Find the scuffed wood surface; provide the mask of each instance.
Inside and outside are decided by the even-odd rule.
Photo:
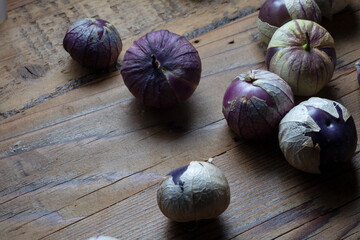
[[[265,49],[259,38],[255,23],[257,12],[252,14],[262,1],[132,1],[72,1],[12,1],[8,24],[0,25],[0,110],[3,114],[0,126],[0,239],[84,239],[96,235],[107,235],[123,239],[334,239],[360,239],[360,166],[359,145],[353,160],[353,169],[331,176],[320,176],[305,174],[294,169],[284,160],[276,140],[265,142],[249,142],[239,139],[229,130],[221,112],[221,104],[224,91],[235,75],[252,68],[263,68]],[[135,100],[124,85],[119,71],[95,73],[77,66],[62,49],[61,43],[64,32],[70,22],[82,16],[98,16],[108,19],[118,27],[124,40],[124,51],[136,39],[147,31],[163,28],[188,36],[199,51],[203,65],[202,79],[198,88],[189,100],[177,108],[167,111],[148,109]],[[204,160],[214,156],[214,163],[223,170],[229,181],[232,196],[229,208],[217,219],[200,222],[197,227],[172,222],[162,215],[156,204],[157,182],[170,170],[187,164],[192,160]],[[353,63],[360,57],[360,5],[357,0],[352,0],[346,11],[323,23],[335,39],[338,62],[333,79],[319,95],[339,101],[352,112],[359,134],[360,124],[360,92]],[[213,30],[225,21],[230,23]]]
[[[146,1],[138,0],[116,1],[78,0],[44,1],[27,1],[9,1],[9,8],[16,8],[10,12],[6,23],[0,25],[0,49],[0,73],[2,77],[0,84],[0,119],[4,119],[85,84],[99,79],[100,75],[81,67],[72,61],[68,53],[63,49],[62,44],[64,35],[71,22],[83,17],[96,17],[107,19],[117,27],[123,41],[123,50],[119,59],[121,60],[126,49],[137,39],[148,31],[165,28],[182,35],[192,38],[230,21],[253,12],[260,6],[261,0],[246,1],[236,0],[229,3],[218,1],[194,1],[158,0]]]

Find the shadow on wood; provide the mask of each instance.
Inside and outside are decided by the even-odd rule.
[[[169,220],[167,226],[169,235],[168,236],[169,239],[189,240],[192,239],[224,239],[224,228],[222,220],[221,222],[221,217],[216,217],[218,218],[207,220],[202,220],[198,222],[183,223],[179,223],[175,222]]]
[[[352,9],[349,5],[344,11],[340,13],[335,15],[331,21],[326,19],[322,21],[321,25],[325,27],[329,32],[334,39],[335,43],[335,50],[343,48],[342,43],[346,41],[348,47],[348,42],[354,42],[353,46],[349,50],[351,49],[356,50],[356,44],[358,35],[360,30],[358,25],[359,13],[356,9]],[[343,56],[337,54],[337,61],[335,69],[336,70],[343,68],[346,64],[343,59]],[[349,51],[344,54],[352,54]]]
[[[184,133],[192,129],[192,123],[194,108],[194,106],[187,101],[182,103],[175,107],[170,109],[159,109],[148,107],[138,100],[134,98],[129,101],[129,110],[139,115],[131,119],[131,121],[138,121],[138,125],[148,127],[158,126],[162,126],[166,127],[170,131],[178,133]]]

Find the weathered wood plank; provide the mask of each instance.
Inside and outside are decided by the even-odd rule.
[[[144,107],[134,99],[123,84],[119,73],[89,75],[85,78],[103,81],[93,82],[53,98],[24,112],[1,121],[0,134],[0,232],[4,233],[0,238],[35,239],[81,239],[101,233],[127,239],[145,237],[152,239],[203,237],[207,239],[232,238],[245,239],[258,238],[293,237],[297,234],[309,236],[307,226],[313,226],[315,236],[331,236],[330,225],[340,230],[343,225],[336,223],[346,217],[351,226],[347,228],[348,232],[340,231],[339,236],[358,236],[357,226],[358,214],[350,215],[348,210],[359,204],[359,153],[354,159],[354,169],[338,174],[332,178],[304,174],[290,167],[283,158],[275,140],[256,144],[239,140],[229,131],[221,112],[222,93],[235,75],[250,68],[264,67],[264,48],[258,38],[255,26],[256,13],[235,22],[194,39],[204,63],[203,77],[199,87],[189,101],[169,112],[152,110]],[[216,156],[215,162],[225,173],[231,185],[232,201],[228,210],[216,220],[203,222],[195,232],[183,231],[184,225],[170,222],[158,210],[155,197],[156,185],[160,178],[172,169],[186,164],[191,160],[203,160]],[[333,80],[320,95],[341,101],[353,114],[359,135],[360,132],[360,92],[352,65],[360,45],[347,44],[360,38],[360,32],[355,30],[342,39],[334,27],[334,35],[339,41],[337,48],[339,63]],[[336,16],[338,24],[354,26],[353,21],[360,23],[359,2],[352,5],[351,17],[346,13]],[[41,15],[43,5],[30,6],[34,15]],[[169,26],[180,22],[174,20]]]
[[[338,175],[331,179],[301,173],[292,168],[282,159],[279,149],[271,151],[275,146],[271,144],[264,144],[262,150],[255,144],[246,144],[232,149],[220,157],[215,159],[215,163],[224,171],[229,181],[232,193],[231,204],[225,213],[216,219],[199,223],[198,229],[191,231],[186,231],[186,225],[174,223],[166,219],[160,212],[156,204],[156,186],[149,188],[137,195],[116,204],[92,216],[53,233],[44,239],[60,239],[67,237],[74,239],[80,236],[85,238],[101,233],[123,239],[134,239],[145,236],[151,239],[186,239],[198,237],[202,239],[231,239],[235,237],[239,239],[272,239],[296,229],[304,224],[323,215],[330,214],[335,208],[341,213],[341,208],[359,197],[359,187],[355,181],[359,176],[359,157],[356,158],[356,171],[348,171]],[[350,221],[356,221],[356,217]],[[134,222],[138,224],[130,224]]]
[[[30,3],[36,1],[34,0],[7,0],[7,7],[8,11],[10,11],[23,6]]]
[[[16,114],[47,100],[71,90],[73,86],[69,83],[81,81],[84,76],[89,75],[91,71],[82,68],[71,60],[69,56],[62,48],[62,41],[67,28],[72,22],[82,17],[99,17],[110,20],[117,27],[124,42],[124,50],[119,59],[121,59],[125,50],[130,46],[132,42],[146,32],[157,29],[166,28],[177,33],[192,37],[210,30],[204,27],[215,27],[228,21],[255,11],[260,6],[261,0],[245,1],[236,0],[229,4],[219,4],[220,1],[209,2],[205,1],[162,1],[158,0],[149,2],[139,1],[123,1],[119,3],[102,3],[99,9],[99,2],[94,0],[90,1],[72,0],[74,1],[36,1],[9,12],[8,24],[1,24],[0,31],[4,34],[0,35],[0,48],[8,50],[0,53],[0,73],[4,76],[4,80],[0,84],[0,110],[3,118]],[[28,69],[37,69],[39,74],[34,74]]]
[[[278,239],[291,239],[298,238],[301,236],[308,239],[346,239],[353,240],[359,239],[360,233],[360,208],[359,199],[355,200],[345,204],[339,208],[332,209],[331,211],[326,214],[317,217],[296,229],[290,232],[283,235]]]
[[[145,189],[148,184],[154,184],[159,181],[161,175],[155,172],[160,171],[169,171],[174,167],[185,164],[193,159],[204,159],[221,153],[219,149],[223,152],[237,144],[229,136],[228,129],[224,128],[225,121],[187,134],[170,130],[160,131],[157,126],[152,130],[146,129],[117,137],[112,137],[100,139],[90,139],[37,149],[34,154],[38,154],[44,159],[43,164],[39,163],[38,169],[34,169],[34,165],[29,164],[27,169],[25,163],[29,162],[29,153],[24,154],[6,159],[6,163],[2,160],[3,177],[13,181],[10,186],[2,185],[3,193],[7,195],[2,198],[2,216],[15,215],[26,216],[34,210],[32,204],[38,201],[42,204],[42,211],[35,211],[42,213],[55,212],[65,219],[75,219],[84,217],[102,209],[134,194],[138,191]],[[90,186],[85,185],[84,193],[79,186],[79,191],[69,191],[68,183],[81,182],[89,178],[97,179],[98,175],[100,179],[105,178],[112,182],[100,181]],[[10,230],[16,228],[14,224],[8,225],[12,218],[8,221],[0,223],[0,228],[9,233],[9,237],[27,229],[28,223],[17,231]],[[15,177],[10,173],[5,175],[8,169],[16,167],[18,171]],[[39,231],[46,227],[55,228],[61,227],[63,223],[59,222],[60,225],[41,226]],[[153,169],[149,176],[141,172],[149,168]],[[218,138],[212,138],[207,134],[216,134]],[[31,226],[32,234],[36,232],[35,226]],[[39,221],[48,219],[45,214]],[[25,184],[32,182],[30,187]],[[99,153],[99,145],[102,150]],[[52,163],[44,160],[52,160]],[[17,174],[23,174],[22,178]],[[61,187],[53,187],[57,184]],[[38,215],[32,217],[36,219]],[[32,201],[28,202],[29,197]]]
[[[108,104],[112,104],[131,97],[127,90],[122,83],[121,77],[117,72],[107,77],[103,75],[101,76],[106,79],[82,89],[78,89],[72,93],[67,94],[45,104],[26,112],[25,114],[31,114],[53,106],[54,107],[50,114],[46,112],[42,114],[39,113],[29,117],[20,114],[18,118],[23,118],[23,122],[31,122],[36,125],[23,124],[16,122],[6,125],[0,135],[5,139],[9,136],[21,135],[29,129],[35,130],[39,128],[53,124],[55,124],[50,122],[56,119],[55,123],[82,113],[85,114],[96,110],[98,105],[100,109]],[[250,38],[249,35],[253,35],[256,31],[254,28],[254,19],[257,14],[253,14],[245,19],[242,26],[249,30],[236,35],[236,38],[240,40],[233,43],[229,49],[228,42],[234,40],[233,36],[227,37],[213,43],[210,47],[206,45],[198,47],[199,51],[204,63],[203,78],[199,87],[195,93],[194,98],[198,94],[203,94],[207,91],[213,91],[213,96],[217,97],[221,100],[221,94],[217,94],[216,90],[219,92],[226,88],[227,83],[220,82],[222,89],[208,89],[207,85],[203,87],[202,82],[206,80],[214,71],[233,71],[233,76],[229,75],[220,78],[228,81],[241,72],[242,68],[263,67],[263,54],[260,47],[261,43]],[[357,88],[356,76],[354,73],[353,63],[355,59],[352,55],[346,54],[346,50],[340,48],[338,52],[339,58],[344,58],[343,55],[348,56],[346,60],[347,65],[338,69],[335,73],[333,80],[328,86],[319,96],[325,96],[329,98],[336,99]],[[224,36],[233,27],[229,26],[221,29],[218,36]],[[92,101],[85,98],[94,94],[98,97]],[[220,52],[214,53],[214,49],[226,48]],[[11,122],[17,117],[3,121],[2,123]],[[336,87],[338,83],[345,84],[343,88]],[[225,56],[229,60],[225,62],[222,60]],[[15,127],[19,130],[9,131]],[[353,45],[348,47],[353,51]],[[189,101],[198,101],[198,99],[192,99]],[[89,78],[96,78],[96,75]],[[250,53],[251,57],[246,56]],[[78,112],[79,105],[81,108]],[[359,33],[355,36],[359,37]],[[78,101],[74,101],[77,97]],[[111,100],[109,96],[112,96]]]
[[[16,207],[11,208],[12,203],[11,200],[7,199],[9,206],[5,208],[14,214],[19,211],[16,216],[19,217],[26,216],[33,219],[29,221],[28,219],[21,223],[21,227],[17,229],[12,223],[10,228],[15,229],[12,234],[18,234],[22,232],[30,232],[30,228],[32,234],[39,234],[38,237],[42,236],[41,229],[53,229],[55,232],[57,227],[63,227],[73,222],[77,222],[84,217],[93,214],[87,211],[100,211],[108,206],[112,206],[122,199],[121,195],[114,194],[117,190],[122,189],[128,194],[132,195],[131,190],[139,191],[146,188],[145,182],[152,185],[158,181],[161,175],[173,168],[184,164],[193,158],[199,159],[203,159],[209,156],[218,155],[216,152],[210,152],[216,145],[220,149],[226,149],[222,144],[231,144],[226,147],[231,147],[232,144],[239,144],[238,148],[240,152],[233,153],[233,159],[223,160],[226,162],[232,162],[236,164],[244,162],[245,165],[238,167],[231,166],[234,172],[224,169],[227,172],[231,173],[230,180],[239,183],[239,177],[237,169],[242,169],[242,174],[247,173],[256,174],[253,176],[244,175],[243,182],[249,181],[256,189],[254,198],[261,203],[268,200],[267,196],[273,191],[261,183],[264,181],[272,183],[268,186],[278,186],[273,181],[278,181],[282,184],[285,180],[273,173],[265,180],[261,179],[257,181],[253,180],[264,174],[264,169],[276,169],[280,172],[282,168],[291,169],[284,161],[281,166],[275,165],[276,166],[269,165],[269,159],[277,161],[282,158],[278,149],[274,156],[268,152],[273,149],[273,145],[266,148],[258,152],[257,147],[244,143],[234,143],[223,119],[216,129],[213,125],[199,130],[214,137],[208,137],[204,136],[197,138],[190,136],[186,137],[191,142],[185,145],[191,146],[191,149],[186,149],[181,143],[183,138],[175,137],[177,151],[181,151],[183,153],[170,151],[169,157],[175,155],[172,161],[169,159],[165,162],[158,165],[158,171],[157,167],[149,169],[145,172],[139,171],[140,176],[137,174],[133,175],[133,178],[126,178],[130,181],[117,181],[125,176],[115,176],[108,172],[110,165],[102,166],[104,172],[98,170],[97,168],[101,167],[100,163],[96,163],[95,170],[86,171],[92,166],[81,166],[76,164],[72,164],[68,160],[72,159],[72,155],[77,157],[76,162],[83,160],[93,162],[98,158],[109,163],[107,155],[113,156],[111,161],[114,163],[122,159],[127,160],[133,163],[136,169],[132,169],[130,165],[126,167],[130,174],[136,172],[137,166],[143,166],[141,162],[137,162],[132,159],[125,158],[118,152],[109,152],[113,143],[118,142],[124,143],[115,136],[104,138],[92,138],[81,141],[75,141],[75,148],[73,142],[52,146],[42,148],[39,153],[46,159],[50,159],[50,155],[56,158],[57,154],[64,160],[56,159],[56,166],[48,167],[47,172],[50,176],[59,171],[59,164],[62,168],[61,172],[69,173],[71,168],[73,173],[76,169],[85,170],[85,172],[79,173],[80,177],[75,175],[69,176],[63,175],[56,176],[49,181],[50,185],[41,186],[29,195],[24,194],[16,199],[24,207],[23,209]],[[132,140],[131,134],[138,134],[143,138],[147,139],[144,145],[136,145],[144,151],[144,155],[149,154],[154,149],[169,149],[165,146],[159,145],[158,138],[156,134],[158,127],[155,127],[156,131],[152,132],[149,128],[122,136],[123,139]],[[94,180],[94,184],[79,186],[79,191],[68,193],[69,189],[67,184],[73,182],[82,182],[86,183],[89,178]],[[51,209],[54,211],[39,211],[41,215],[32,216],[27,210],[27,208],[33,209],[34,202],[46,209]],[[238,198],[248,193],[243,193],[243,189],[232,190],[233,194]],[[356,111],[360,107],[359,103],[354,102],[347,104],[346,99],[344,101],[348,107],[349,104],[356,105],[349,109]],[[225,231],[229,234],[236,234],[236,231],[245,231],[246,229],[235,228],[232,226],[233,232]],[[27,158],[21,161],[25,163],[29,161],[29,154],[25,153],[18,156],[21,160],[21,155]],[[168,132],[160,132],[158,133],[167,139],[172,139]],[[266,220],[265,216],[255,212],[253,218],[256,218]],[[66,206],[56,211],[50,207],[59,207],[63,202]],[[212,139],[216,142],[211,143],[199,141],[201,139]],[[286,179],[293,176],[291,175],[297,172],[293,169],[289,174],[283,177]],[[294,189],[298,191],[302,190],[301,185],[299,190],[297,185],[291,185],[289,189]],[[28,164],[29,168],[26,172],[31,175],[33,164]],[[92,144],[99,144],[103,152],[95,154],[99,148]],[[284,196],[284,200],[289,208],[294,206],[288,203],[289,199]],[[146,158],[134,154],[134,159],[140,160]],[[275,205],[280,212],[272,212],[272,214],[279,213],[285,209]],[[251,228],[261,223],[254,222],[247,227]],[[137,181],[141,188],[137,189],[134,185],[131,184]],[[116,165],[111,164],[111,170],[117,172]],[[254,169],[261,168],[253,173],[254,163],[260,165]],[[359,123],[359,115],[355,115],[355,119],[357,126]],[[260,187],[265,189],[263,193],[256,193]],[[301,203],[304,198],[296,198],[294,201]],[[59,202],[52,202],[52,200],[46,200],[47,196],[50,199],[58,199]],[[62,223],[54,228],[53,222],[59,222]],[[242,210],[247,212],[251,207],[242,208]],[[204,155],[199,155],[199,150],[204,151]],[[118,163],[117,167],[124,166],[124,163]],[[61,234],[65,231],[68,235],[66,228],[58,233]],[[185,134],[180,131],[180,133],[174,133],[179,136]],[[29,199],[34,199],[31,203],[25,203]],[[126,152],[125,155],[132,156],[131,152]],[[57,181],[67,179],[63,184]],[[76,225],[75,231],[79,231],[80,227]],[[223,133],[221,134],[214,132],[214,129]],[[130,190],[125,188],[129,183],[130,185]],[[83,224],[87,224],[87,218],[84,218],[85,223],[81,222]],[[99,174],[98,177],[90,174],[95,174],[95,172]],[[348,99],[353,99],[355,96],[349,96]],[[359,90],[350,94],[358,94]],[[198,135],[198,131],[194,131],[193,134]],[[134,234],[132,230],[129,230],[129,234]],[[7,167],[14,168],[16,164]],[[61,187],[52,186],[55,183]],[[245,202],[250,200],[238,199]],[[154,153],[154,158],[159,153]],[[144,149],[144,146],[147,146],[148,150]],[[157,230],[151,229],[158,234]],[[28,178],[27,181],[34,182]],[[80,197],[85,194],[87,197]],[[143,136],[145,130],[147,134]],[[171,141],[170,146],[175,141]],[[154,177],[149,179],[149,175]],[[105,189],[110,186],[110,190]],[[292,197],[294,192],[290,192]],[[146,220],[150,217],[146,215]],[[131,142],[127,145],[133,145]],[[205,145],[196,145],[196,143]],[[279,195],[270,195],[273,197]],[[220,135],[224,136],[219,139]],[[245,151],[250,148],[249,152]],[[255,158],[254,161],[249,159]],[[35,197],[31,196],[35,193]],[[51,221],[51,226],[48,226]],[[255,160],[259,158],[262,160]],[[239,214],[246,214],[240,212]],[[179,234],[178,232],[173,234]],[[285,187],[284,185],[279,186]],[[98,191],[94,190],[101,189]]]
[[[40,126],[28,126],[14,121],[21,118],[25,121],[35,123],[39,121],[38,125],[49,125],[54,120],[58,121],[69,116],[75,117],[81,110],[96,111],[97,108],[103,108],[107,104],[113,104],[128,98],[132,96],[123,84],[121,76],[117,73],[113,73],[108,77],[102,75],[104,79],[100,82],[87,86],[84,88],[75,90],[41,105],[41,106],[30,109],[25,114],[34,116],[18,115],[1,122],[8,125],[1,129],[0,136],[4,139],[11,135],[18,135],[27,132],[23,128],[21,132],[12,131],[8,132],[9,128],[22,126],[30,131],[36,129]],[[263,55],[262,50],[256,47],[258,43],[248,36],[257,30],[251,29],[238,35],[244,41],[237,41],[228,48],[228,39],[223,39],[214,42],[210,45],[199,46],[198,48],[204,67],[202,72],[203,76],[199,86],[194,95],[194,96],[207,94],[209,96],[213,95],[217,99],[222,99],[221,95],[216,92],[223,92],[233,77],[237,75],[236,71],[240,72],[243,68],[248,69],[252,66],[260,66],[263,62]],[[219,80],[213,76],[214,72],[219,72],[219,74],[224,71],[234,71],[233,75],[222,76],[223,80]],[[219,28],[219,38],[223,38],[221,34],[225,34],[233,27]],[[244,27],[253,27],[255,14],[251,16],[251,21],[245,21]],[[245,51],[252,51],[253,57],[249,58],[245,57],[239,58],[239,55],[244,55]],[[45,112],[40,116],[42,109],[47,109],[53,106],[50,114]],[[225,56],[230,60],[226,63],[221,59]],[[204,101],[200,99],[190,99],[191,102]],[[250,50],[246,50],[245,46],[251,45]],[[206,54],[213,52],[212,57]],[[221,49],[215,53],[213,49]],[[213,86],[219,84],[220,89]],[[67,112],[63,108],[72,109]],[[203,99],[207,101],[212,101],[212,99]],[[94,102],[88,99],[94,99]],[[207,86],[208,82],[212,83]],[[78,112],[79,105],[81,108]],[[210,95],[208,91],[212,91]]]

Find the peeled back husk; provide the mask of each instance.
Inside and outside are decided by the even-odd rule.
[[[331,100],[316,97],[312,97],[296,106],[282,119],[279,125],[279,141],[280,147],[287,161],[294,167],[305,172],[318,174],[324,172],[331,171],[351,160],[356,148],[357,140],[356,126],[350,112],[341,104]]]
[[[321,12],[317,4],[312,0],[300,0],[296,1],[290,0],[267,0],[260,9],[258,18],[256,20],[257,25],[261,39],[267,44],[269,43],[272,37],[276,30],[284,24],[293,19],[305,19],[314,21],[320,23],[321,21]],[[283,7],[279,7],[278,4],[283,4]],[[277,6],[273,6],[274,3]],[[273,22],[270,21],[273,20]]]
[[[239,136],[245,139],[261,139],[269,136],[275,132],[281,119],[294,105],[294,101],[293,94],[289,85],[277,75],[269,71],[258,69],[260,70],[251,70],[245,74],[241,74],[235,78],[229,86],[224,95],[223,102],[223,114],[230,128]]]

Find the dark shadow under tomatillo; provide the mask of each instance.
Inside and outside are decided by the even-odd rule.
[[[167,225],[168,239],[188,240],[195,239],[204,239],[209,240],[214,239],[224,239],[230,237],[225,235],[224,223],[220,216],[214,219],[205,220],[201,220],[197,222],[180,223],[169,220]]]
[[[65,71],[71,75],[74,73],[74,74],[78,74],[79,72],[83,74],[95,74],[93,75],[100,74],[98,75],[105,74],[110,74],[116,72],[120,73],[121,63],[122,62],[118,61],[117,64],[109,68],[101,69],[90,68],[86,68],[82,66],[77,62],[73,59],[69,59],[69,60],[65,66],[63,71]]]
[[[358,41],[357,36],[359,35],[360,29],[358,25],[357,16],[358,11],[352,8],[349,4],[345,9],[338,14],[334,15],[332,20],[324,19],[321,24],[331,35],[334,38],[335,42],[336,49],[340,49],[343,47],[338,44],[344,43],[353,42]],[[338,69],[344,67],[344,62],[342,62],[341,58],[344,53],[337,52],[337,61],[335,69]]]
[[[236,142],[240,142],[238,149],[239,153],[237,155],[239,159],[240,169],[244,169],[242,170],[250,173],[251,172],[258,171],[262,174],[266,174],[274,172],[279,172],[280,175],[283,170],[284,172],[284,167],[288,168],[287,163],[280,149],[277,137],[277,131],[274,134],[265,139],[261,140],[244,140],[241,138],[234,135],[233,140]]]
[[[261,181],[261,183],[256,183],[244,189],[242,193],[244,196],[261,195],[266,196],[266,200],[262,199],[264,205],[268,202],[277,201],[288,202],[295,198],[299,200],[284,213],[282,219],[294,218],[305,219],[316,219],[313,224],[309,224],[308,233],[303,234],[311,234],[321,227],[323,222],[328,222],[333,217],[337,215],[348,216],[353,216],[357,209],[354,209],[354,200],[360,197],[359,174],[360,169],[359,152],[347,165],[343,165],[338,171],[327,174],[312,174],[300,171],[288,164],[281,152],[274,142],[258,144],[255,142],[244,142],[238,148],[235,156],[239,156],[239,172],[243,175],[244,181],[254,182]]]
[[[119,69],[115,66],[111,68],[99,70],[86,68],[77,63],[75,60],[71,59],[61,72],[67,74],[68,82],[63,86],[56,90],[61,94],[66,92],[83,86],[86,87],[86,85],[100,81],[103,81],[108,78],[114,75],[119,74]]]
[[[145,105],[135,98],[132,98],[128,104],[128,111],[131,111],[131,115],[135,115],[128,119],[133,122],[129,125],[136,125],[141,128],[145,128],[157,126],[161,126],[170,131],[174,133],[184,133],[194,129],[194,117],[193,115],[195,106],[187,101],[182,103],[174,108],[168,109],[159,109],[145,106]],[[172,134],[168,134],[166,138],[171,138]]]
[[[334,215],[343,214],[349,216],[353,215],[352,208],[348,208],[347,205],[359,197],[360,193],[359,178],[359,164],[358,164],[360,155],[358,153],[352,161],[342,167],[336,172],[318,175],[308,174],[304,173],[304,178],[308,180],[311,187],[304,191],[305,197],[310,200],[310,204],[316,207],[316,211],[314,217],[318,217],[320,215],[326,218],[334,217]],[[348,214],[344,213],[340,208],[347,209]],[[354,159],[358,159],[355,163]]]

